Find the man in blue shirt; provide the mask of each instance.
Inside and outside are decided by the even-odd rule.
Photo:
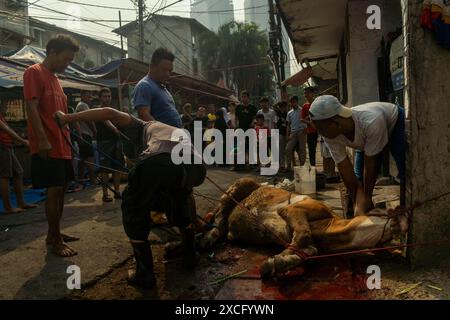
[[[152,56],[149,73],[138,83],[134,91],[133,100],[134,107],[136,108],[139,118],[145,121],[155,120],[175,127],[182,128],[182,123],[180,115],[177,111],[173,97],[167,89],[164,84],[170,77],[173,67],[173,63],[175,56],[169,51],[163,48],[159,48],[154,51]]]

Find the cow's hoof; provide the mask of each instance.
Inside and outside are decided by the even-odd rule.
[[[261,264],[260,269],[260,275],[262,279],[268,279],[274,277],[275,273],[274,262],[274,258],[270,257],[272,258],[268,258],[265,262]]]
[[[199,240],[198,244],[198,248],[203,251],[211,249],[217,241],[217,240],[219,237],[219,231],[216,227],[208,232]]]

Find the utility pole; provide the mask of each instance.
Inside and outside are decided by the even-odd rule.
[[[139,59],[140,61],[144,61],[144,0],[138,0],[138,6],[139,34]]]
[[[281,78],[280,81],[282,82],[284,81],[286,77],[285,72],[285,62],[286,53],[284,52],[283,41],[282,27],[281,16],[279,11],[276,7],[276,12],[278,28],[279,44],[279,55],[280,61],[279,65],[280,69],[280,74]]]
[[[275,11],[274,7],[273,0],[268,0],[269,6],[269,18],[270,28],[269,35],[270,57],[274,65],[278,86],[281,87],[281,81],[280,66],[279,62],[280,62],[278,42],[279,42],[278,29],[275,20]]]
[[[122,59],[125,58],[124,52],[123,39],[122,33],[120,33],[121,50],[121,57]],[[122,27],[122,21],[121,16],[121,12],[119,9],[119,24],[121,30]]]
[[[277,84],[279,89],[279,98],[283,100],[283,96],[286,96],[286,90],[285,86],[282,86],[282,83],[285,79],[285,60],[286,54],[284,53],[283,44],[282,27],[281,16],[279,10],[274,5],[273,0],[269,0],[269,10],[270,24],[269,39],[270,51],[269,55],[275,70],[277,80]]]

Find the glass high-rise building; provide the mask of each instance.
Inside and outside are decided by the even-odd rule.
[[[267,33],[267,35],[270,30],[269,15],[269,7],[268,0],[244,0],[245,16],[245,22],[248,23],[252,22],[259,26],[261,30],[265,30]],[[286,53],[288,62],[285,65],[285,70],[286,78],[290,76],[291,72],[290,63],[290,40],[286,30],[283,25],[282,29],[283,37],[283,44],[284,52]]]
[[[234,21],[234,8],[232,0],[191,0],[191,12],[190,14],[191,18],[195,19],[201,23],[206,27],[212,31],[217,32],[220,26],[227,23]]]

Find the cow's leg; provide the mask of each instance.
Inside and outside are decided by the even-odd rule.
[[[305,261],[297,252],[293,250],[288,248],[281,253],[272,257],[268,258],[260,267],[260,274],[262,278],[270,278],[282,274],[299,266]],[[317,254],[317,249],[313,246],[309,246],[301,249],[306,255],[311,256]]]
[[[332,211],[322,204],[312,199],[309,199],[290,205],[284,208],[279,209],[278,213],[285,219],[292,230],[293,234],[290,248],[285,249],[282,253],[270,258],[263,263],[260,268],[260,273],[263,278],[271,277],[284,273],[297,267],[302,264],[303,260],[297,250],[303,251],[306,255],[316,255],[318,251],[312,240],[312,234],[309,223],[311,221],[326,219],[333,217]]]
[[[291,245],[297,248],[305,248],[312,245],[312,233],[310,227],[309,222],[324,219],[332,218],[333,214],[331,210],[323,204],[313,199],[306,199],[306,200],[293,204],[281,209],[278,211],[279,215],[283,217],[291,228],[293,232],[293,237],[291,243]]]
[[[214,211],[214,221],[215,227],[209,231],[200,239],[199,248],[205,250],[210,248],[220,239],[226,237],[228,230],[228,218],[229,216],[236,206],[235,200],[240,202],[250,195],[250,194],[261,186],[254,180],[249,178],[243,178],[238,180],[228,188],[227,193],[222,196],[218,207]],[[233,201],[227,194],[232,195]]]

